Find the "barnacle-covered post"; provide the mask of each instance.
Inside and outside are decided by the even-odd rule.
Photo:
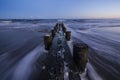
[[[52,43],[52,37],[49,35],[45,35],[44,37],[44,41],[45,49],[48,50],[49,50]]]
[[[88,61],[88,46],[86,44],[82,43],[74,43],[73,48],[73,58],[76,65],[79,71],[80,72],[84,72],[86,65]]]
[[[66,31],[65,37],[68,42],[71,38],[71,31]]]

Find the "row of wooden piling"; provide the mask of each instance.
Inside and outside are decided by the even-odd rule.
[[[62,31],[64,32],[66,40],[69,41],[71,38],[71,33],[72,32],[68,31],[67,30],[63,23],[57,23],[51,31],[51,34],[49,35],[45,35],[44,37],[44,41],[45,49],[48,50],[50,49],[52,42],[53,39],[55,35],[59,28],[60,27],[62,27]]]
[[[65,34],[66,41],[67,39],[69,41],[71,38],[71,31],[67,31],[67,30],[63,23],[59,23],[61,24],[57,23],[54,28],[54,30],[53,28],[51,32],[54,38],[55,34],[60,26],[61,28],[62,26],[62,30]]]
[[[51,34],[49,36],[48,34],[44,36],[44,41],[45,49],[48,50],[49,50],[52,44],[52,41],[56,33],[58,28],[58,24],[57,23],[51,31]]]
[[[88,61],[88,53],[87,55],[88,51],[88,46],[86,44],[82,43],[75,42],[73,45],[73,59],[77,67],[79,72],[81,72],[81,73],[85,71],[85,68]],[[59,24],[58,22],[51,31],[51,34],[49,35],[45,35],[44,38],[45,49],[48,50],[49,50],[52,44],[52,41],[55,36],[56,32],[58,31],[59,27],[62,27],[62,31],[64,32],[66,40],[69,41],[71,38],[71,31],[67,31],[67,30],[63,23]]]

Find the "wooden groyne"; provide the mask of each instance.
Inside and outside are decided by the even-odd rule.
[[[72,35],[71,31],[67,31],[67,29],[64,25],[63,23],[57,23],[51,31],[51,34],[49,35],[45,35],[44,37],[44,41],[45,49],[48,50],[48,62],[45,64],[46,68],[46,74],[47,72],[46,76],[47,76],[49,80],[63,80],[67,77],[68,80],[81,80],[80,76],[79,74],[83,72],[84,72],[88,59],[87,53],[88,49],[88,46],[86,44],[76,43],[73,44],[73,57],[70,51],[69,47],[67,43],[67,41],[70,41],[71,39],[71,35]]]

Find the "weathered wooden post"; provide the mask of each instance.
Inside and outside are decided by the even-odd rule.
[[[86,44],[82,43],[74,43],[73,48],[73,58],[76,65],[79,71],[80,72],[84,72],[86,65],[88,61],[88,46]]]
[[[71,38],[71,31],[66,31],[65,37],[68,42]]]
[[[45,35],[44,37],[44,41],[45,49],[48,50],[49,50],[52,43],[52,37],[49,35]]]

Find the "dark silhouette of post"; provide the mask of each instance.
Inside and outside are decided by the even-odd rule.
[[[71,31],[66,31],[65,37],[68,42],[71,38]]]
[[[88,46],[86,44],[82,43],[74,43],[73,48],[73,58],[76,65],[79,71],[80,72],[84,72],[86,65],[88,61]]]
[[[45,35],[44,37],[44,41],[45,49],[48,50],[49,50],[52,43],[52,37],[49,35]]]

